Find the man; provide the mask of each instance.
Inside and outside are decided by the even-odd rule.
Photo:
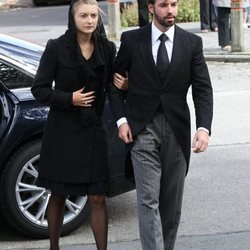
[[[175,21],[178,10],[178,0],[149,0],[149,10],[153,17],[153,22],[139,29],[126,32],[122,34],[120,47],[115,64],[115,72],[125,77],[127,72],[129,81],[126,95],[114,85],[111,91],[110,101],[119,129],[119,137],[127,144],[131,145],[131,155],[136,184],[140,235],[142,247],[146,250],[173,249],[180,218],[184,181],[188,168],[191,144],[190,131],[190,117],[186,99],[188,90],[191,85],[196,115],[197,130],[194,136],[193,143],[194,152],[198,153],[206,150],[211,129],[213,103],[212,90],[209,74],[203,55],[201,38],[182,29],[175,25]],[[114,84],[119,87],[121,78],[116,73]]]

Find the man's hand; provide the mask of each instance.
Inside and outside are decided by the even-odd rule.
[[[124,77],[121,75],[117,73],[115,73],[114,76],[114,84],[118,89],[123,90],[127,90],[128,88],[128,78],[126,73],[126,77]]]
[[[209,138],[209,136],[207,132],[203,130],[197,130],[195,135],[194,136],[192,145],[193,151],[194,153],[198,153],[203,152],[207,149]]]
[[[118,137],[121,139],[127,144],[131,143],[133,141],[132,137],[132,133],[129,125],[127,124],[129,123],[124,123],[120,125],[119,128],[119,132]]]

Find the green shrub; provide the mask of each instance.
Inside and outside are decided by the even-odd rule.
[[[179,10],[177,18],[177,22],[190,22],[199,21],[199,0],[179,0]],[[138,26],[138,7],[137,3],[132,3],[134,4],[128,5],[122,9],[122,12],[120,17],[121,19],[121,26],[123,27]]]
[[[134,4],[128,5],[122,9],[120,17],[121,21],[121,26],[123,27],[138,26],[138,5],[136,3],[132,3]]]
[[[177,22],[189,22],[200,21],[199,2],[198,0],[179,0],[179,9],[177,18]]]

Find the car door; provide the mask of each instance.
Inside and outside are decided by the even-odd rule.
[[[3,84],[1,80],[0,83],[0,140],[1,144],[3,142],[3,138],[11,124],[13,108],[12,109],[14,101],[7,95],[8,91]]]
[[[7,123],[8,125],[9,115],[10,117],[9,112],[7,105],[7,102],[4,90],[2,88],[2,82],[0,81],[0,113],[0,141],[2,141],[2,134],[4,133]]]
[[[18,77],[13,68],[6,62],[1,58],[0,59],[0,146],[3,144],[5,136],[8,132],[11,127],[11,124],[13,120],[14,114],[16,110],[17,105],[19,102],[18,100],[12,92],[7,88],[5,83],[8,83],[11,78],[13,78]]]

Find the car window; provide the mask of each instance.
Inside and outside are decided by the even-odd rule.
[[[0,99],[0,139],[2,134],[3,129],[2,126],[3,112],[2,102]]]
[[[0,79],[8,89],[15,89],[20,88],[31,87],[33,79],[29,76],[25,74],[20,70],[2,61],[0,61]]]

